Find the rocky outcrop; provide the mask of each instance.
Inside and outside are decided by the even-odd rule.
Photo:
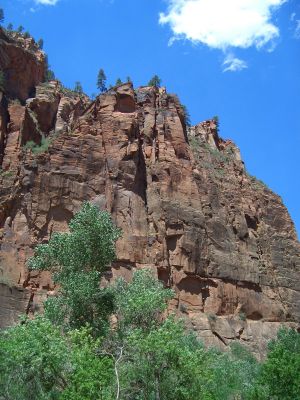
[[[2,184],[0,203],[1,243],[1,271],[3,284],[8,280],[11,287],[22,288],[21,297],[15,296],[15,313],[22,310],[30,313],[53,286],[48,274],[29,274],[25,266],[26,259],[31,255],[36,244],[48,240],[52,232],[66,230],[69,221],[86,199],[111,212],[117,225],[122,228],[123,235],[117,244],[117,259],[113,266],[114,274],[129,277],[134,268],[152,268],[165,285],[174,288],[175,296],[170,305],[170,309],[185,317],[188,323],[207,343],[225,347],[233,340],[241,340],[259,354],[263,354],[267,339],[274,336],[281,323],[298,326],[300,318],[300,298],[298,281],[300,273],[299,245],[293,224],[281,200],[259,181],[247,174],[238,149],[231,141],[220,139],[215,121],[206,121],[192,128],[185,127],[183,110],[176,96],[168,95],[164,89],[144,87],[133,90],[131,84],[125,84],[110,90],[90,104],[86,98],[65,96],[57,81],[37,88],[37,96],[27,101],[25,106],[9,106],[7,110],[10,118],[2,165],[11,175],[1,176]],[[31,140],[40,146],[43,137],[48,139],[47,145],[39,152],[25,145]],[[10,324],[14,317],[3,310],[1,326]]]
[[[45,53],[39,50],[32,38],[25,39],[22,35],[14,34],[7,35],[4,30],[0,27],[0,68],[3,72],[5,77],[5,92],[10,98],[17,99],[23,102],[28,98],[35,95],[35,86],[44,81],[45,71]]]

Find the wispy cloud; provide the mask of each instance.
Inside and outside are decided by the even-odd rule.
[[[186,39],[196,43],[201,43],[211,48],[219,49],[225,52],[232,48],[247,48],[251,47],[272,49],[276,46],[274,44],[280,33],[278,28],[272,21],[273,12],[288,0],[166,0],[170,3],[167,12],[160,14],[159,19],[160,24],[167,24],[171,27],[174,39]],[[240,68],[244,69],[246,64],[240,63]]]
[[[49,5],[54,5],[60,0],[35,0],[36,4]]]
[[[236,57],[235,57],[232,53],[227,55],[223,63],[223,72],[229,72],[227,71],[233,72],[240,71],[244,69],[248,68],[248,66],[246,62]]]
[[[296,26],[294,34],[295,38],[300,39],[300,20],[296,20]]]

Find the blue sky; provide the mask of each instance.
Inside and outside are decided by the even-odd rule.
[[[45,51],[49,54],[49,62],[57,77],[68,87],[74,87],[75,81],[79,80],[88,94],[96,93],[96,79],[99,68],[104,68],[110,82],[114,83],[118,77],[125,79],[129,75],[137,86],[146,84],[153,74],[159,74],[169,93],[177,93],[190,112],[193,125],[215,115],[219,115],[221,136],[235,141],[240,148],[249,173],[261,179],[273,190],[281,196],[300,232],[300,181],[299,177],[300,119],[300,2],[295,0],[59,0],[2,0],[0,6],[5,10],[5,23],[12,22],[14,26],[23,25],[36,39],[43,38]]]

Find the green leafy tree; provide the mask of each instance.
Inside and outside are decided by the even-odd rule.
[[[10,32],[13,31],[13,24],[11,23],[10,22],[7,26],[7,30]]]
[[[21,25],[17,28],[17,32],[20,33],[22,33],[24,31],[24,27]]]
[[[0,23],[3,23],[4,21],[4,11],[1,7],[0,9]]]
[[[90,327],[85,327],[78,330],[74,330],[69,333],[67,337],[70,344],[69,357],[71,368],[71,372],[68,377],[67,385],[60,397],[60,400],[90,400],[95,399],[112,400],[115,398],[111,396],[111,383],[113,379],[113,364],[111,358],[106,355],[101,355],[97,353],[100,346],[100,339],[94,339],[92,336],[92,331]]]
[[[161,313],[167,308],[167,301],[173,297],[173,291],[169,289],[164,289],[162,283],[155,278],[150,270],[145,269],[145,270],[136,271],[133,276],[132,282],[126,282],[123,278],[118,279],[112,289],[115,301],[115,310],[120,325],[120,329],[130,329],[137,327],[144,329],[148,329],[160,321]]]
[[[27,39],[31,37],[30,33],[27,31],[26,32],[25,31],[23,35],[25,39]]]
[[[122,85],[122,81],[119,77],[116,81],[116,86]]]
[[[4,72],[0,69],[0,91],[4,92],[3,91],[5,90],[5,76]]]
[[[52,272],[54,282],[58,284],[60,288],[57,296],[51,297],[45,302],[45,313],[54,323],[63,325],[67,329],[80,327],[88,323],[92,326],[95,332],[102,331],[106,326],[107,318],[112,308],[112,302],[110,293],[99,287],[101,277],[115,257],[115,242],[120,236],[120,230],[116,228],[107,212],[100,212],[97,207],[88,203],[84,203],[81,210],[76,214],[69,224],[70,233],[54,233],[48,244],[42,244],[37,246],[34,257],[28,260],[28,265],[31,270],[48,270]]]
[[[199,341],[192,335],[187,334],[182,324],[172,318],[168,318],[159,325],[146,332],[138,328],[134,329],[128,336],[126,343],[128,356],[120,364],[120,382],[122,398],[142,399],[187,400],[193,399],[206,400],[213,399],[209,391],[208,384],[212,375],[212,371],[209,367],[209,356]]]
[[[299,398],[300,390],[300,334],[296,331],[292,329],[285,329],[283,328],[278,331],[277,339],[270,342],[268,348],[267,358],[261,367],[261,372],[258,379],[258,384],[253,396],[253,399],[292,400]]]
[[[126,79],[127,83],[133,83],[131,77],[129,76],[128,75]]]
[[[50,322],[43,318],[37,317],[34,321],[27,320],[17,326],[1,332],[0,337],[0,398],[12,400],[33,399],[58,399],[59,394],[66,386],[66,373],[69,363],[68,349],[59,329],[54,327]]]
[[[107,78],[106,77],[105,73],[103,69],[100,69],[98,73],[97,82],[97,87],[101,93],[103,93],[107,90],[106,85]]]
[[[37,43],[37,44],[40,50],[41,49],[42,51],[44,44],[44,43],[43,39],[40,38]]]
[[[0,399],[15,400],[35,399],[48,400],[71,400],[112,399],[109,395],[108,389],[113,378],[113,369],[111,358],[97,354],[100,343],[100,339],[94,339],[91,334],[91,328],[87,327],[72,331],[66,335],[62,335],[60,329],[52,325],[49,320],[42,317],[38,317],[33,320],[26,320],[15,327],[0,332]]]
[[[74,92],[75,92],[79,94],[83,94],[83,89],[81,83],[78,81],[75,82]]]
[[[154,75],[150,80],[148,83],[148,86],[152,86],[158,88],[161,86],[161,79],[156,75]]]

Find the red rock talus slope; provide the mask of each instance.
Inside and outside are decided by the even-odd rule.
[[[184,123],[183,109],[175,96],[169,95],[162,89],[143,87],[134,91],[129,83],[111,90],[90,103],[85,98],[71,97],[63,92],[57,82],[37,86],[36,98],[27,100],[26,106],[8,104],[3,98],[0,113],[3,144],[0,203],[1,245],[0,284],[0,324],[5,326],[13,322],[20,311],[31,312],[53,287],[48,274],[28,274],[25,263],[36,244],[48,240],[53,231],[67,229],[68,222],[84,201],[88,200],[111,212],[116,223],[124,232],[117,244],[117,259],[114,265],[115,274],[130,275],[133,268],[147,267],[157,271],[158,277],[175,290],[176,296],[169,307],[183,316],[207,343],[223,347],[238,338],[258,353],[263,353],[267,340],[274,336],[281,323],[298,326],[300,315],[299,277],[300,273],[299,245],[293,224],[279,197],[246,172],[238,150],[232,142],[220,140],[214,121],[206,121],[187,130]],[[41,144],[42,136],[45,149],[38,155],[25,148],[30,139]]]

